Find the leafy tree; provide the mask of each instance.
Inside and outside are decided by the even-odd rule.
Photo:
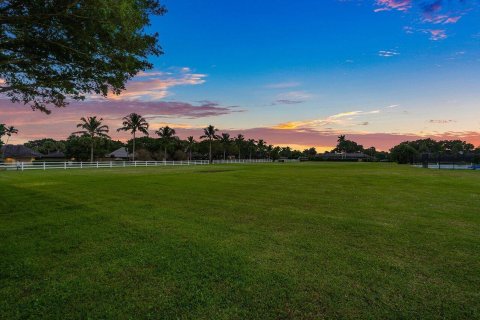
[[[400,164],[413,163],[416,156],[418,155],[418,151],[407,142],[403,142],[398,145],[394,147],[390,150],[392,160],[396,161]]]
[[[176,131],[168,126],[167,126],[159,128],[155,133],[160,136],[160,140],[162,141],[164,148],[164,161],[168,160],[167,159],[167,148],[172,142],[175,138]]]
[[[212,125],[207,126],[209,127],[204,128],[204,135],[203,135],[199,138],[203,139],[207,139],[209,142],[209,162],[212,163],[212,141],[217,140],[221,137],[216,134],[216,132],[219,130]]]
[[[340,135],[338,138],[337,142],[338,142],[336,147],[333,151],[333,152],[352,153],[361,152],[364,150],[362,145],[360,145],[355,142],[351,140],[346,139],[345,135]]]
[[[133,161],[135,161],[135,148],[136,132],[138,131],[148,136],[148,129],[149,125],[146,120],[145,118],[144,118],[140,115],[136,113],[131,113],[131,114],[123,118],[123,127],[122,127],[116,130],[119,131],[129,131],[132,133],[133,137]]]
[[[307,149],[306,148],[303,152],[304,155],[310,159],[311,158],[315,157],[315,156],[317,153],[316,149],[313,147],[311,148]]]
[[[118,94],[125,89],[125,83],[140,71],[153,68],[147,58],[152,55],[158,56],[163,53],[157,42],[158,33],[150,34],[146,32],[152,16],[165,14],[166,9],[156,0],[4,0],[0,2],[0,79],[4,79],[0,86],[0,94],[4,94],[14,102],[21,102],[28,105],[33,109],[49,113],[49,106],[62,107],[67,106],[67,98],[75,100],[83,100],[85,94],[95,93],[105,96],[110,92]]]
[[[247,142],[247,146],[249,153],[249,158],[251,161],[252,157],[252,152],[255,152],[256,150],[256,141],[253,139],[248,139]]]
[[[271,147],[270,157],[274,162],[280,158],[280,153],[282,149],[282,148],[277,146],[272,148]]]
[[[111,138],[107,134],[109,130],[107,125],[102,125],[103,118],[98,119],[95,115],[94,117],[81,118],[81,123],[77,124],[77,128],[85,129],[80,131],[74,132],[74,134],[81,134],[90,137],[91,148],[91,152],[90,161],[93,162],[94,158],[94,150],[95,138],[99,137],[102,138]]]
[[[376,149],[375,147],[371,147],[366,149],[365,148],[364,153],[367,155],[373,158],[375,158],[377,153]]]
[[[266,149],[267,147],[266,143],[263,139],[259,139],[257,143],[257,149],[260,158],[264,158],[265,156]]]
[[[1,139],[3,136],[7,136],[7,139],[6,144],[8,144],[9,139],[13,134],[17,134],[19,130],[12,126],[7,126],[4,124],[0,124],[0,147],[3,143],[1,140]]]
[[[286,147],[281,148],[280,153],[279,151],[279,156],[290,159],[292,156],[292,151],[290,147],[288,146]]]
[[[54,151],[65,151],[65,142],[63,141],[59,141],[49,138],[43,138],[45,139],[33,140],[23,144],[27,147],[35,151],[39,152],[43,154],[47,154]]]
[[[223,147],[223,158],[225,161],[226,157],[226,151],[228,147],[231,143],[232,141],[230,137],[230,134],[226,133],[222,133],[219,139],[219,140]]]
[[[72,134],[64,143],[65,145],[65,154],[67,158],[74,158],[78,160],[86,161],[91,160],[90,148],[93,140],[95,140],[95,144],[94,155],[95,158],[102,158],[107,154],[125,145],[119,141],[112,140],[106,137],[97,137],[93,139],[89,135],[84,135],[80,136]]]

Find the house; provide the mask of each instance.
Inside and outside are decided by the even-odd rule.
[[[346,153],[344,152],[340,153],[330,152],[326,152],[323,154],[318,154],[317,157],[318,157],[322,160],[331,161],[367,161],[372,159],[372,157],[361,152],[351,153]]]
[[[55,152],[50,152],[47,154],[42,156],[42,160],[45,161],[65,161],[66,157],[64,153],[60,151],[53,151]]]
[[[42,158],[43,155],[37,152],[33,151],[33,150],[22,145],[4,145],[0,150],[1,156],[5,163],[12,163],[21,162],[30,163],[37,159]]]
[[[125,147],[122,147],[114,151],[107,155],[105,156],[108,158],[112,158],[116,160],[131,160],[129,159],[133,156],[127,151],[129,150]]]

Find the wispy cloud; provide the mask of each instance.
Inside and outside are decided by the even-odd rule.
[[[454,120],[430,120],[427,122],[434,124],[445,124],[456,123],[456,121]]]
[[[448,25],[455,24],[461,20],[463,16],[467,14],[474,5],[474,1],[469,2],[462,0],[426,0],[422,1],[404,0],[376,0],[374,12],[391,11],[399,11],[403,12],[405,17],[410,17],[412,25],[417,25],[417,27],[408,26],[404,28],[407,33],[421,32],[429,34],[431,40],[435,41],[442,40],[447,38],[447,31],[433,26],[438,25]],[[430,27],[423,27],[429,23]]]
[[[278,125],[272,127],[275,129],[287,130],[298,129],[324,130],[326,126],[337,125],[349,125],[354,120],[361,116],[376,114],[380,113],[380,110],[375,110],[371,111],[352,111],[344,112],[332,115],[325,118],[309,120],[301,121],[292,121],[278,124]]]
[[[401,54],[394,50],[382,50],[378,52],[378,55],[381,57],[393,57]]]
[[[284,93],[278,95],[276,100],[269,105],[294,104],[299,104],[304,102],[310,99],[312,96],[311,94],[305,91],[301,90],[297,91],[292,91]]]
[[[424,30],[424,32],[430,34],[430,39],[434,41],[442,40],[447,38],[446,30],[440,29],[426,29],[428,30]]]
[[[282,82],[269,84],[265,86],[266,88],[273,89],[281,89],[292,88],[297,87],[301,85],[301,83],[292,81],[290,82]]]
[[[412,1],[410,0],[376,0],[376,6],[377,6],[374,10],[375,12],[388,11],[394,10],[403,11],[408,11],[412,6]]]
[[[194,73],[189,67],[184,67],[174,71],[163,72],[159,71],[145,72],[141,72],[137,74],[136,78],[127,84],[126,90],[119,95],[109,95],[108,99],[115,100],[123,100],[158,101],[170,95],[169,89],[176,86],[197,85],[205,83],[206,74],[198,73]]]

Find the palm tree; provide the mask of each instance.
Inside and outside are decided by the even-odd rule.
[[[167,126],[159,128],[160,129],[155,132],[160,138],[164,145],[164,161],[168,160],[167,159],[167,147],[175,137],[176,131],[168,126]]]
[[[12,126],[8,127],[7,128],[4,124],[0,124],[0,137],[4,135],[5,135],[8,137],[6,143],[7,145],[8,143],[10,138],[13,134],[17,134],[19,130]]]
[[[257,144],[257,148],[261,158],[264,158],[264,155],[267,147],[266,143],[263,139],[259,139]]]
[[[224,160],[226,160],[226,150],[227,148],[230,144],[231,143],[230,134],[226,133],[222,133],[219,139],[220,139],[220,142],[223,146],[223,150]]]
[[[118,132],[123,131],[129,131],[132,133],[133,137],[133,161],[135,161],[135,146],[136,132],[138,131],[148,136],[149,135],[148,130],[149,125],[146,120],[145,118],[144,118],[140,115],[136,113],[132,113],[127,116],[123,118],[123,127],[117,129]]]
[[[274,146],[272,145],[268,145],[267,147],[266,145],[266,151],[267,157],[269,160],[272,156],[273,150],[274,150]]]
[[[111,138],[106,134],[110,131],[107,125],[102,125],[103,118],[98,119],[95,115],[94,117],[81,118],[81,123],[77,124],[77,128],[85,129],[80,131],[74,132],[74,134],[82,134],[91,137],[91,162],[93,162],[94,154],[94,141],[96,137]]]
[[[242,158],[241,157],[241,151],[244,141],[245,140],[243,135],[242,134],[238,134],[236,138],[234,139],[236,144],[238,148],[238,159]]]
[[[203,135],[199,138],[204,139],[208,139],[209,141],[209,162],[212,163],[212,142],[213,140],[217,140],[221,137],[215,134],[219,130],[214,127],[215,126],[209,125],[208,127],[204,128],[204,135]]]
[[[192,158],[192,150],[194,146],[196,143],[193,136],[189,136],[186,141],[187,143],[187,149],[189,152],[189,159],[191,162]]]
[[[252,158],[252,151],[255,151],[256,145],[256,141],[253,139],[248,139],[247,142],[249,153],[249,157],[251,161]]]

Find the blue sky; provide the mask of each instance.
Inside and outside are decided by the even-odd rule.
[[[112,107],[127,113],[128,101],[143,102],[162,102],[157,107],[153,104],[145,109],[154,127],[167,124],[184,130],[187,134],[211,123],[224,130],[243,130],[273,143],[328,148],[334,143],[334,137],[340,133],[353,135],[369,146],[378,144],[381,149],[386,149],[399,139],[385,140],[385,135],[400,136],[464,137],[480,144],[478,132],[480,128],[480,14],[478,1],[463,0],[426,1],[404,0],[306,0],[288,1],[164,0],[168,15],[153,18],[150,30],[158,32],[165,55],[150,58],[155,66],[153,70],[133,80],[125,95],[110,100]],[[164,110],[168,103],[183,103],[196,110],[212,109],[211,113],[192,117],[190,108],[187,115]],[[68,119],[77,115],[67,112],[56,117]],[[114,122],[115,115],[110,111],[104,114]]]

